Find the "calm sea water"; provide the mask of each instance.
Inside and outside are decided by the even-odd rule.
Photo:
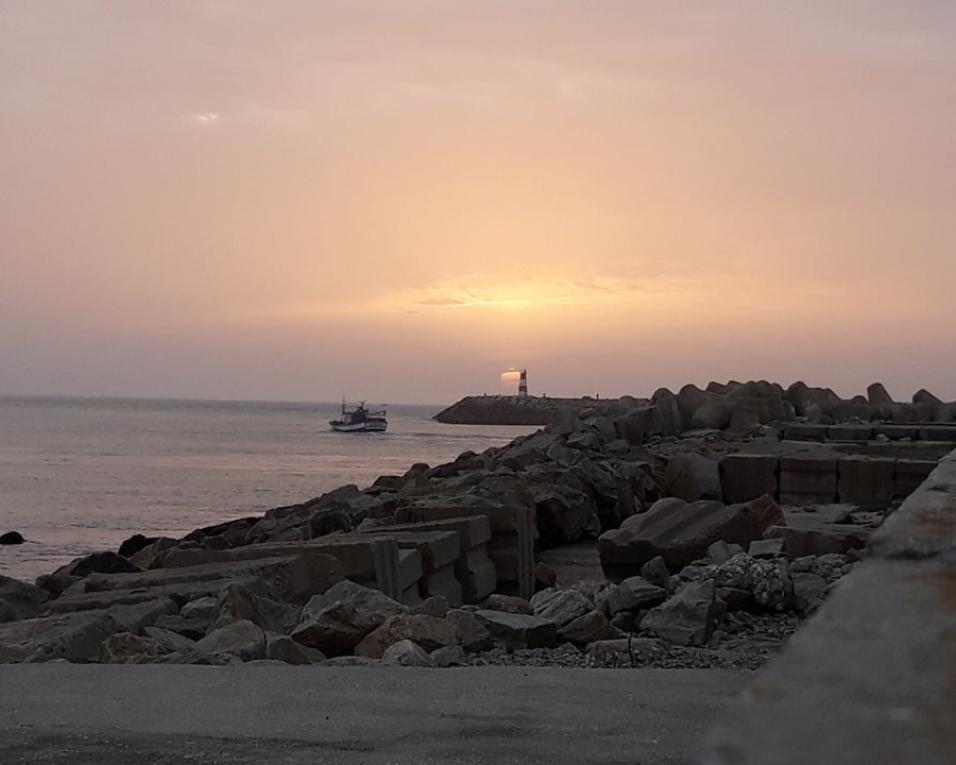
[[[52,571],[55,567],[89,551],[114,548],[132,533],[178,536],[197,528],[311,498],[345,483],[370,484],[378,475],[404,472],[413,462],[442,463],[469,449],[477,451],[507,442],[533,428],[444,425],[430,419],[440,406],[390,406],[388,434],[336,434],[326,424],[338,412],[339,404],[30,398],[0,397],[0,533],[16,529],[29,541],[21,546],[0,546],[0,574],[26,579]]]

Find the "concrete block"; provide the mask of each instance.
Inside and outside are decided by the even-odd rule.
[[[72,613],[0,624],[0,664],[25,661],[33,662],[63,659],[72,662],[97,661],[101,643],[118,629],[118,625],[104,612],[78,614]]]
[[[180,604],[204,597],[216,597],[223,588],[231,584],[236,584],[246,587],[257,594],[272,597],[266,580],[253,578],[247,579],[211,579],[135,589],[120,589],[97,592],[82,592],[78,591],[74,594],[66,594],[49,603],[50,613],[57,614],[80,611],[105,610],[148,603],[157,599],[169,598]]]
[[[803,440],[824,441],[827,436],[827,426],[818,424],[806,423],[789,423],[784,427],[783,436],[784,440]]]
[[[956,427],[943,425],[933,425],[920,427],[920,439],[925,441],[946,442],[956,442]]]
[[[838,460],[838,494],[841,502],[855,504],[863,508],[885,508],[890,504],[894,495],[894,479],[897,462],[893,459],[885,459],[861,457],[849,457]]]
[[[439,531],[426,530],[406,531],[396,531],[387,528],[372,531],[366,536],[394,539],[401,550],[414,549],[420,553],[424,572],[426,574],[433,570],[453,565],[461,555],[461,542],[459,533],[453,530]]]
[[[491,511],[482,510],[458,506],[441,507],[412,505],[400,509],[396,515],[401,521],[418,523],[457,518],[475,515],[487,516],[491,526],[492,538],[488,546],[488,555],[495,566],[498,578],[498,590],[504,594],[530,598],[534,590],[534,536],[536,532],[532,509],[522,506],[502,506]]]
[[[776,497],[778,493],[778,477],[779,461],[777,457],[772,455],[740,454],[731,454],[720,461],[720,479],[724,502],[729,504],[749,501],[765,494]]]
[[[802,506],[800,505],[835,502],[837,497],[837,480],[838,476],[836,459],[818,458],[782,457],[780,461],[779,486],[779,500],[781,504]]]
[[[488,557],[487,542],[492,539],[490,523],[485,515],[477,515],[421,523],[399,524],[383,529],[371,529],[364,533],[374,534],[419,533],[426,531],[439,532],[457,532],[460,547],[458,556],[455,562],[456,575],[461,585],[464,602],[469,604],[478,603],[497,589],[497,576],[494,564]]]
[[[905,438],[915,440],[919,438],[919,426],[914,425],[892,424],[881,424],[873,427],[874,436],[884,436],[892,440],[899,440]]]
[[[330,556],[338,560],[344,577],[370,587],[377,589],[394,598],[400,598],[401,592],[398,570],[398,545],[394,540],[369,538],[359,535],[331,534],[312,540],[255,544],[223,550],[189,549],[183,550],[169,550],[164,561],[164,567],[190,566],[205,562],[227,562],[283,555],[307,555]]]
[[[415,549],[399,549],[399,578],[400,586],[404,592],[411,587],[418,587],[420,581],[424,573],[424,569],[421,551]]]
[[[217,591],[228,582],[238,580],[262,580],[263,584],[255,590],[276,600],[295,602],[305,602],[313,595],[322,593],[343,577],[342,568],[334,558],[324,555],[304,555],[289,554],[282,556],[264,557],[246,560],[205,563],[201,565],[159,569],[127,574],[91,574],[72,586],[70,594],[103,592],[115,590],[149,591],[153,588],[202,581],[218,582]]]
[[[460,607],[463,603],[462,587],[456,576],[454,566],[450,565],[425,575],[422,581],[421,594],[423,598],[432,597],[444,597],[450,607],[455,608]]]
[[[930,460],[921,460],[899,459],[896,463],[896,469],[893,492],[895,498],[899,499],[907,497],[916,490],[921,483],[925,480],[936,467],[938,462]]]
[[[828,440],[836,441],[855,442],[864,442],[872,439],[873,435],[873,427],[869,425],[855,424],[841,424],[828,427],[827,432],[827,436]]]

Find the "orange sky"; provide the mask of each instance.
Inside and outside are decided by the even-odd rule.
[[[922,385],[956,399],[954,206],[956,181],[956,4],[948,2],[588,2],[488,0],[140,3],[0,0],[0,393],[171,396],[336,400],[342,393],[377,401],[443,402],[470,392],[498,391],[502,369],[528,367],[532,393],[648,394],[657,386],[754,377],[832,385],[849,396],[879,378],[902,400]]]

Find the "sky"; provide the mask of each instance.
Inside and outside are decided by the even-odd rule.
[[[501,370],[527,367],[532,394],[648,395],[659,387],[732,379],[804,380],[851,396],[878,379],[901,401],[922,386],[956,400],[956,129],[956,2],[934,2],[539,0],[146,1],[0,0],[0,394],[231,398],[441,403],[472,393],[501,392]]]

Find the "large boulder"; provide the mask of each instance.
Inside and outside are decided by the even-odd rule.
[[[572,589],[560,590],[546,590],[535,594],[531,599],[531,603],[535,616],[552,622],[559,628],[564,625],[592,610],[593,606],[581,592]]]
[[[407,613],[407,607],[390,598],[380,591],[367,588],[350,581],[336,583],[326,593],[312,597],[303,609],[300,623],[292,632],[293,640],[332,656],[349,653],[368,635],[386,622],[389,618]]]
[[[293,665],[302,665],[317,664],[328,659],[322,652],[303,645],[295,641],[290,636],[271,633],[267,633],[266,659],[280,661]]]
[[[718,540],[745,545],[762,537],[766,528],[783,522],[783,513],[770,497],[764,496],[748,503],[729,505],[705,500],[677,505],[672,499],[662,500],[654,504],[646,513],[630,518],[622,528],[606,532],[598,539],[598,550],[604,572],[611,578],[621,578],[638,574],[642,566],[659,555],[671,569],[680,568],[704,556],[709,545]]]
[[[74,560],[54,571],[54,576],[65,576],[84,577],[94,574],[111,574],[134,573],[140,572],[141,569],[119,554],[109,551],[91,554]]]
[[[557,642],[557,629],[554,622],[535,616],[523,614],[516,614],[487,610],[478,610],[475,615],[497,641],[514,648],[534,648],[555,646]]]
[[[709,641],[721,609],[716,596],[715,586],[711,579],[687,584],[660,606],[648,612],[641,623],[641,628],[655,636],[673,644],[685,646],[703,646]]]
[[[110,635],[101,645],[99,660],[105,663],[139,663],[169,653],[160,643],[149,637],[141,636],[128,632],[121,632]]]
[[[229,624],[213,631],[196,644],[195,649],[201,653],[211,654],[224,653],[235,656],[244,662],[265,658],[266,654],[267,641],[265,633],[259,626],[248,620],[244,620]]]
[[[382,657],[382,664],[388,666],[419,667],[436,667],[435,663],[428,653],[412,640],[404,639],[391,645],[384,653]]]
[[[245,620],[251,621],[263,629],[278,632],[288,632],[299,622],[299,611],[297,607],[275,601],[257,594],[247,587],[238,583],[232,583],[225,586],[220,593],[209,619],[209,631],[215,630],[228,624]]]
[[[368,634],[355,648],[355,655],[380,659],[391,645],[405,639],[411,640],[427,651],[431,651],[441,647],[458,644],[456,625],[447,619],[420,614],[403,614],[390,617],[379,627]]]
[[[111,617],[102,611],[64,614],[42,618],[28,619],[0,625],[0,664],[14,662],[39,662],[63,659],[72,662],[88,662],[98,660],[101,644],[110,635],[117,631],[117,625]]]
[[[0,623],[9,622],[36,617],[48,595],[45,591],[37,587],[9,577],[0,576]]]

